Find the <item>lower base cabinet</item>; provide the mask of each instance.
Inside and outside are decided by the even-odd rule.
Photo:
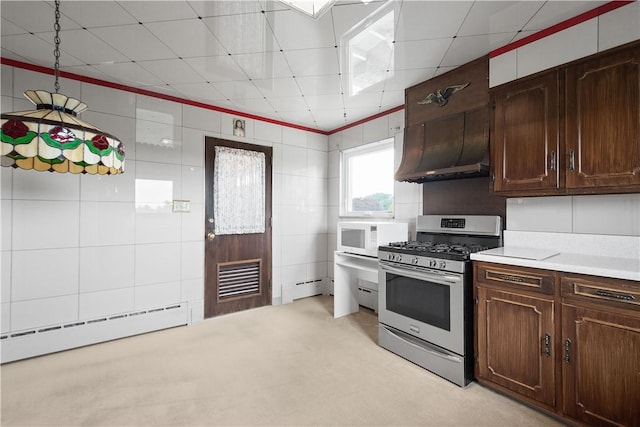
[[[476,299],[476,362],[475,373],[479,382],[577,425],[594,426],[640,426],[640,282],[565,273],[480,262],[474,262],[474,291]]]
[[[553,408],[555,404],[555,373],[554,364],[551,354],[551,342],[554,325],[554,302],[551,300],[478,287],[478,348],[478,363],[477,376],[491,381],[507,389],[529,398],[549,408]]]

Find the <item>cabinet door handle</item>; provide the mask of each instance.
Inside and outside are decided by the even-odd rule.
[[[564,346],[565,353],[564,355],[564,359],[566,363],[571,363],[571,341],[568,337],[565,341]]]
[[[543,352],[546,357],[550,357],[551,355],[551,335],[548,333],[547,332],[544,336],[544,350]]]
[[[555,151],[552,151],[551,154],[550,169],[551,171],[555,171],[556,169],[556,155]]]
[[[575,169],[575,152],[573,149],[569,151],[569,170],[574,171]]]
[[[633,301],[636,299],[634,295],[622,293],[615,292],[599,289],[595,291],[596,295],[605,297],[618,299],[628,301]]]

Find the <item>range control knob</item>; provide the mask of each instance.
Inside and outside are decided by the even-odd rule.
[[[446,268],[446,261],[443,260],[439,262],[439,268],[444,269]]]
[[[430,260],[429,261],[429,267],[435,267],[436,265],[436,260],[432,259]]]
[[[419,260],[418,261],[418,257],[414,256],[412,260],[412,264],[417,265]]]
[[[397,262],[401,262],[402,260],[402,255],[398,254],[396,260]]]
[[[388,259],[392,261],[395,259],[395,255],[391,253],[388,254]]]

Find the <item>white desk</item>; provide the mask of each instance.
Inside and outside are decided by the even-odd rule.
[[[340,251],[334,251],[334,318],[341,317],[359,311],[358,294],[358,288],[357,279],[361,279],[378,284],[378,258],[363,256],[347,253]]]

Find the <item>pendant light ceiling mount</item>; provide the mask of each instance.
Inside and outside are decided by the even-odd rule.
[[[59,22],[60,14],[59,10],[60,0],[55,0],[54,74],[55,73],[54,94],[44,90],[27,90],[23,94],[36,106],[36,110],[22,111],[2,114],[0,123],[1,165],[30,170],[104,175],[119,174],[124,172],[125,155],[124,144],[116,137],[79,118],[78,114],[86,110],[88,106],[79,100],[59,93],[60,26]]]

